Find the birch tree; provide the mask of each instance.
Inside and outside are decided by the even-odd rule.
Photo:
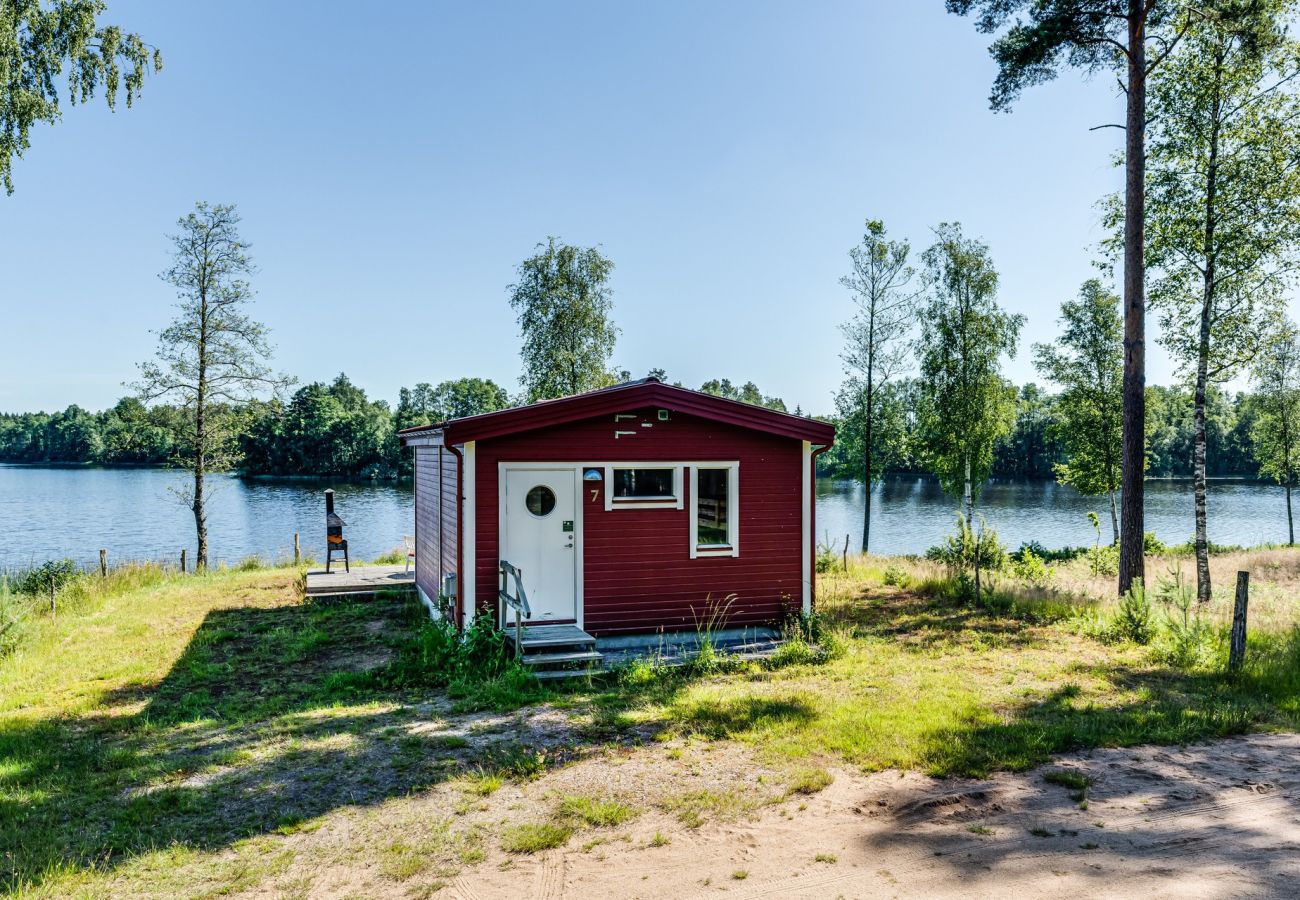
[[[1254,450],[1262,475],[1272,478],[1285,487],[1288,534],[1288,545],[1295,545],[1292,495],[1300,462],[1300,337],[1293,323],[1287,322],[1266,346],[1255,362],[1252,374],[1257,387],[1256,402],[1258,412],[1251,433]]]
[[[880,415],[878,397],[885,384],[906,368],[909,349],[906,339],[915,319],[917,294],[911,287],[916,271],[909,265],[910,245],[907,241],[888,240],[884,223],[879,220],[867,220],[862,242],[849,251],[852,272],[841,279],[841,284],[852,293],[856,307],[853,318],[841,327],[846,341],[841,355],[848,378],[841,392],[855,395],[860,406],[862,467],[865,495],[861,550],[866,553],[869,547],[873,487],[883,474],[886,453],[880,451],[892,440],[885,427],[891,419]]]
[[[610,361],[619,331],[612,321],[612,294],[608,283],[614,264],[596,249],[570,246],[552,237],[518,267],[518,281],[509,287],[511,307],[516,311],[522,335],[521,358],[523,365],[521,380],[528,402],[575,394],[613,384],[617,380],[610,370]]]
[[[1184,43],[1152,81],[1148,182],[1148,259],[1151,306],[1160,313],[1161,339],[1193,387],[1194,420],[1193,453],[1195,544],[1198,601],[1208,602],[1211,596],[1207,523],[1207,389],[1239,375],[1260,352],[1264,339],[1278,329],[1300,242],[1300,104],[1292,88],[1300,77],[1300,53],[1281,27],[1281,17],[1291,4],[1276,0],[1256,0],[1257,19],[1225,19],[1210,13],[1198,19]]]
[[[264,361],[272,354],[266,328],[245,314],[254,294],[247,279],[254,271],[248,245],[239,234],[240,218],[234,206],[199,203],[192,212],[178,221],[179,232],[169,237],[173,245],[172,265],[159,276],[177,290],[177,317],[159,333],[156,360],[140,365],[140,378],[135,387],[143,400],[172,400],[182,409],[178,460],[192,475],[191,486],[180,493],[193,513],[196,530],[196,569],[206,568],[209,557],[206,478],[209,472],[228,467],[232,460],[233,406],[252,401],[259,392],[289,384],[289,379],[274,375]]]
[[[1024,316],[1005,313],[996,302],[998,277],[986,244],[964,236],[959,224],[942,224],[935,230],[936,240],[923,254],[927,300],[922,309],[920,337],[916,345],[921,375],[919,427],[923,457],[949,495],[961,495],[966,521],[971,523],[979,486],[988,478],[992,464],[994,443],[1012,430],[1016,409],[1016,390],[1000,373],[1002,356],[1014,356]]]
[[[1085,496],[1108,495],[1113,538],[1118,544],[1120,537],[1117,497],[1121,477],[1122,437],[1123,323],[1119,312],[1120,298],[1105,289],[1099,280],[1093,278],[1082,285],[1077,299],[1062,303],[1059,336],[1053,344],[1034,344],[1035,364],[1039,371],[1062,389],[1055,403],[1056,423],[1054,428],[1065,450],[1068,462],[1053,466],[1059,482],[1069,484]]]
[[[102,0],[54,0],[47,5],[43,0],[0,0],[0,182],[8,194],[13,194],[12,163],[30,148],[30,128],[40,123],[55,124],[61,117],[60,81],[66,82],[67,100],[72,104],[89,102],[101,87],[108,109],[115,110],[118,93],[124,86],[128,108],[142,89],[147,70],[161,71],[161,51],[149,45],[137,34],[97,21],[107,6]]]

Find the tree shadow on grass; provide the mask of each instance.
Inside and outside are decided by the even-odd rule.
[[[211,611],[160,684],[106,690],[94,715],[51,719],[11,718],[0,723],[0,892],[37,886],[52,872],[69,868],[111,868],[141,853],[173,845],[212,851],[345,807],[363,807],[430,788],[484,762],[491,766],[511,737],[490,734],[474,742],[440,736],[434,719],[450,705],[442,700],[393,692],[375,677],[396,651],[412,616],[412,603],[303,604],[268,608],[230,608]],[[112,708],[145,701],[134,713]],[[542,759],[571,758],[567,748]]]

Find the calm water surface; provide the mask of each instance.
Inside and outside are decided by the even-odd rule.
[[[157,469],[46,468],[0,465],[0,568],[21,567],[64,556],[93,565],[100,547],[108,548],[111,559],[178,559],[180,548],[193,546],[193,516],[170,491],[185,484],[184,473]],[[210,548],[214,562],[234,562],[254,554],[276,559],[291,555],[294,532],[300,533],[305,553],[323,557],[323,488],[332,485],[317,481],[262,482],[217,475],[210,480]],[[1082,498],[1073,489],[1042,481],[999,481],[985,486],[979,507],[1010,547],[1034,539],[1049,547],[1090,544],[1095,539],[1085,513],[1095,509],[1102,517],[1105,536],[1109,534],[1109,515],[1102,498]],[[942,494],[933,478],[896,477],[875,488],[871,550],[881,553],[921,553],[950,531],[956,503]],[[354,559],[369,559],[395,548],[413,528],[413,495],[410,485],[333,484]],[[1253,483],[1217,482],[1210,487],[1210,538],[1218,543],[1253,544],[1286,540],[1285,505],[1282,489]],[[861,485],[850,481],[818,480],[817,530],[819,539],[841,544],[848,533],[851,549],[859,549],[864,492]],[[1191,483],[1159,481],[1147,485],[1147,527],[1168,542],[1184,542],[1192,532]]]

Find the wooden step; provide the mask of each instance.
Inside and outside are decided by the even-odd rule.
[[[573,646],[594,647],[595,637],[572,625],[532,625],[524,628],[521,640],[522,648]]]
[[[541,666],[546,665],[596,661],[604,659],[602,654],[594,650],[580,652],[525,654],[520,661],[527,666]]]
[[[598,668],[555,669],[535,671],[531,673],[536,679],[545,680],[578,677],[589,675],[601,674],[605,670]]]

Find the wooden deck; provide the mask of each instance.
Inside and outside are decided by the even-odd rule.
[[[313,598],[330,597],[363,597],[391,591],[406,593],[415,593],[414,567],[408,574],[404,565],[378,565],[356,566],[348,573],[339,565],[332,565],[330,574],[326,574],[323,568],[308,571],[306,578],[306,595]]]

